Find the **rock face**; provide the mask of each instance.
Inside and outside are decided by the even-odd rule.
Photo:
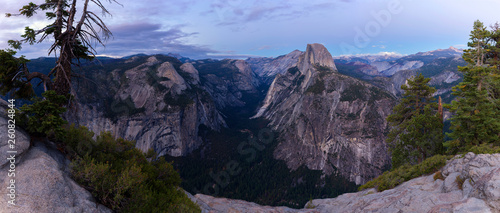
[[[86,67],[86,76],[96,83],[75,83],[79,100],[75,111],[64,115],[71,123],[86,126],[94,132],[111,131],[115,136],[136,141],[136,147],[145,152],[149,149],[154,149],[159,155],[184,156],[199,147],[202,143],[202,139],[198,134],[199,126],[203,125],[213,130],[219,130],[227,125],[219,110],[234,106],[243,106],[247,104],[246,95],[257,93],[260,82],[248,63],[242,60],[205,60],[183,63],[174,58],[160,55],[135,57],[103,67],[95,66]]]
[[[202,213],[211,213],[228,212],[239,213],[245,212],[252,213],[256,212],[263,213],[286,213],[309,212],[318,212],[313,210],[301,210],[293,209],[286,207],[280,207],[262,206],[255,203],[240,200],[236,200],[224,198],[215,198],[211,196],[200,194],[193,196],[189,196],[191,200],[199,205],[202,210]]]
[[[8,122],[9,118],[7,116],[8,103],[2,99],[0,99],[0,141],[0,167],[7,170],[9,161],[5,159],[9,157],[8,151],[10,151],[8,140],[10,139],[7,134],[8,128]],[[27,151],[30,145],[29,140],[30,142],[29,136],[22,129],[16,128],[15,141],[15,149],[19,154]],[[2,176],[1,178],[6,176]],[[6,170],[1,170],[4,171]]]
[[[433,175],[426,176],[414,179],[404,183],[396,188],[377,193],[374,189],[367,190],[356,193],[345,194],[333,199],[324,199],[314,200],[310,202],[319,212],[330,212],[334,209],[337,212],[465,212],[500,212],[500,154],[489,155],[468,153],[464,157],[458,156],[448,162],[448,164],[441,170],[445,180],[434,180]],[[463,181],[457,181],[458,176]]]
[[[261,77],[272,80],[275,75],[285,73],[288,69],[295,65],[298,61],[300,56],[304,52],[297,50],[295,50],[286,55],[280,56],[276,58],[250,58],[246,60],[250,65],[252,69]]]
[[[204,60],[192,62],[194,67],[200,72],[202,88],[206,91],[215,103],[216,107],[219,109],[223,109],[227,107],[240,107],[249,104],[244,100],[247,94],[257,94],[260,82],[255,72],[253,72],[249,64],[242,60],[231,60],[227,59],[222,61],[212,60]]]
[[[274,207],[262,206],[245,201],[211,197],[206,195],[198,194],[190,198],[201,206],[203,212],[284,212],[288,213],[305,212],[329,213],[334,212],[344,213],[357,212],[378,212],[382,213],[401,212],[461,212],[465,213],[474,212],[481,213],[494,212],[500,212],[500,154],[487,155],[485,154],[477,155],[469,153],[464,156],[458,156],[448,162],[441,170],[445,180],[433,178],[434,174],[413,179],[402,184],[393,189],[378,192],[374,189],[369,189],[355,193],[343,194],[336,198],[326,199],[315,199],[306,204],[304,209],[292,209],[284,207]],[[457,181],[458,176],[462,181]]]
[[[312,66],[321,66],[330,68],[333,70],[337,70],[335,66],[334,61],[331,55],[328,51],[323,45],[315,43],[316,44],[308,44],[306,50],[306,52],[299,57],[299,60],[297,65],[302,74],[307,74],[308,70],[312,68]]]
[[[97,94],[94,87],[83,84],[76,84],[79,100],[77,108],[74,112],[66,114],[66,118],[72,123],[85,126],[97,133],[104,131],[111,131],[115,136],[136,141],[136,147],[144,151],[152,148],[160,155],[182,156],[197,148],[203,142],[198,135],[198,125],[204,125],[215,130],[225,126],[225,122],[217,109],[215,104],[208,93],[199,87],[200,79],[197,71],[192,64],[188,63],[183,64],[176,59],[163,56],[153,56],[149,57],[134,57],[122,63],[116,63],[119,68],[112,70],[102,70],[86,75],[99,85]]]
[[[2,195],[0,199],[0,212],[25,213],[79,212],[113,212],[102,205],[96,203],[90,192],[86,191],[71,179],[69,173],[69,161],[49,142],[45,142],[35,141],[32,147],[29,147],[30,142],[30,138],[20,127],[16,128],[16,136],[15,177],[11,178],[15,180],[15,206],[7,204],[10,197],[6,194],[10,193],[10,183],[11,179],[8,175],[11,166],[5,155],[7,150],[7,139],[6,129],[7,119],[4,113],[6,103],[0,99],[0,127],[2,130],[0,134],[1,141],[0,142],[2,160],[0,162],[1,166],[0,173],[0,192]]]
[[[301,55],[296,67],[290,68],[286,73],[277,75],[270,87],[263,104],[254,117],[263,117],[270,120],[270,126],[280,132],[280,142],[274,153],[275,158],[285,160],[289,168],[295,169],[304,164],[310,169],[321,170],[326,174],[337,172],[351,181],[361,184],[379,175],[390,162],[386,147],[384,134],[387,130],[387,124],[385,119],[390,113],[395,101],[392,96],[378,88],[367,83],[338,73],[331,56],[323,46],[318,44],[308,45],[306,53]]]

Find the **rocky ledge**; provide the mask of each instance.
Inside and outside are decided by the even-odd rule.
[[[69,160],[50,142],[42,142],[35,139],[30,146],[30,136],[20,128],[16,128],[14,149],[10,149],[8,145],[7,123],[8,119],[6,113],[7,103],[0,99],[0,192],[1,196],[0,200],[0,212],[21,213],[83,212],[93,212],[100,213],[112,211],[97,203],[91,194],[71,179],[69,172]],[[18,151],[15,153],[10,153],[7,151]]]
[[[198,203],[202,208],[202,212],[281,212],[285,213],[306,212],[379,212],[462,212],[466,213],[473,212],[491,212],[496,213],[500,212],[500,154],[489,155],[485,154],[476,155],[471,152],[463,156],[458,156],[448,161],[447,165],[440,170],[441,178],[434,174],[417,178],[404,183],[393,189],[378,192],[374,189],[369,189],[355,193],[344,194],[336,198],[311,200],[303,209],[292,209],[285,207],[277,207],[261,206],[254,203],[244,201],[219,198],[198,194],[192,197],[193,201]]]

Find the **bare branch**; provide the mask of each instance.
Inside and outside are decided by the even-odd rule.
[[[104,7],[100,1],[101,0],[90,0],[99,7],[101,8],[103,15],[108,14],[110,14],[110,12]]]
[[[70,17],[68,18],[68,22],[66,32],[69,32],[73,30],[73,25],[74,19],[76,12],[76,4],[77,0],[73,0],[72,5],[70,11]]]
[[[77,25],[75,29],[75,31],[78,32],[80,31],[83,24],[87,15],[87,11],[89,0],[85,0],[84,7],[82,11],[81,19],[80,20]],[[75,40],[77,35],[76,34],[76,33],[73,36],[72,40]]]

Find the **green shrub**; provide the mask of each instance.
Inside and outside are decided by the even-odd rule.
[[[62,106],[68,103],[67,102],[67,98],[61,95],[57,95],[55,91],[46,91],[41,95],[45,98],[43,99],[39,97],[33,99],[33,104],[29,105],[25,104],[20,109],[21,111],[19,116],[20,120],[20,125],[26,129],[29,133],[35,136],[40,136],[44,137],[51,136],[59,136],[64,133],[62,126],[67,123],[60,115],[66,111],[66,108]]]
[[[155,159],[156,155],[151,149],[146,156],[135,147],[134,142],[120,138],[116,139],[108,132],[101,133],[95,141],[92,137],[93,133],[84,127],[76,127],[72,125],[65,130],[65,134],[57,139],[62,143],[66,153],[72,153],[71,174],[74,179],[91,193],[101,203],[117,212],[200,212],[199,207],[190,200],[179,188],[181,181],[179,174],[174,170],[173,166],[162,158]]]
[[[476,145],[471,147],[468,152],[472,152],[476,154],[489,154],[500,153],[500,148],[499,146],[495,146],[492,144],[488,144],[484,143],[486,144]]]
[[[404,182],[420,176],[430,174],[437,171],[445,165],[447,160],[451,159],[452,156],[436,155],[426,159],[421,163],[413,166],[405,165],[401,166],[397,168],[392,171],[387,171],[378,177],[374,179],[359,187],[360,191],[365,189],[372,188],[376,188],[380,192],[389,189],[393,188]]]
[[[445,165],[447,160],[451,159],[454,156],[435,155],[435,156],[428,158],[421,163],[413,166],[404,165],[395,169],[390,172],[388,171],[376,178],[359,187],[359,191],[360,190],[371,188],[375,188],[379,191],[382,191],[393,188],[405,181],[418,177],[422,175],[430,174],[436,172],[434,176],[434,180],[441,179],[443,180],[444,178],[439,170],[441,168]],[[500,147],[489,144],[481,144],[481,145],[470,148],[468,152],[472,152],[476,154],[489,154],[500,153]],[[456,183],[461,187],[464,181],[461,177],[457,177]]]
[[[305,208],[308,209],[312,209],[316,208],[316,206],[312,204],[312,199],[311,197],[309,201],[306,205]]]
[[[458,175],[455,180],[455,184],[456,182],[458,187],[461,191],[463,189],[463,185],[465,181],[464,177],[463,179],[460,175]]]
[[[441,179],[439,180],[444,180],[445,179],[444,176],[443,176],[441,171],[437,171],[434,175],[433,178],[434,180]]]
[[[58,141],[62,141],[65,143],[58,143],[63,146],[63,151],[72,158],[78,156],[84,156],[90,153],[96,145],[94,138],[93,140],[94,134],[91,130],[90,132],[85,126],[74,127],[76,126],[73,124],[65,128],[64,134],[57,138]]]

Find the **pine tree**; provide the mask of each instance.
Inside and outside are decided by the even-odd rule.
[[[460,151],[468,151],[472,146],[476,146],[486,143],[499,143],[500,125],[500,106],[499,98],[500,92],[499,53],[500,48],[498,42],[500,35],[498,24],[492,27],[493,31],[488,31],[480,21],[476,21],[470,35],[469,49],[465,50],[463,56],[468,65],[458,68],[464,75],[463,82],[453,88],[453,94],[458,98],[450,105],[450,111],[455,113],[451,120],[451,129],[453,130],[449,135],[453,140],[446,142],[445,145],[450,153],[456,153]]]
[[[434,155],[442,152],[443,132],[442,134],[443,126],[441,116],[438,112],[438,106],[432,94],[437,90],[427,84],[431,78],[426,78],[421,74],[407,80],[407,85],[400,86],[405,92],[399,104],[393,108],[393,113],[387,119],[392,128],[386,141],[392,154],[392,167],[396,168],[406,163],[413,164],[420,163],[425,159]]]

